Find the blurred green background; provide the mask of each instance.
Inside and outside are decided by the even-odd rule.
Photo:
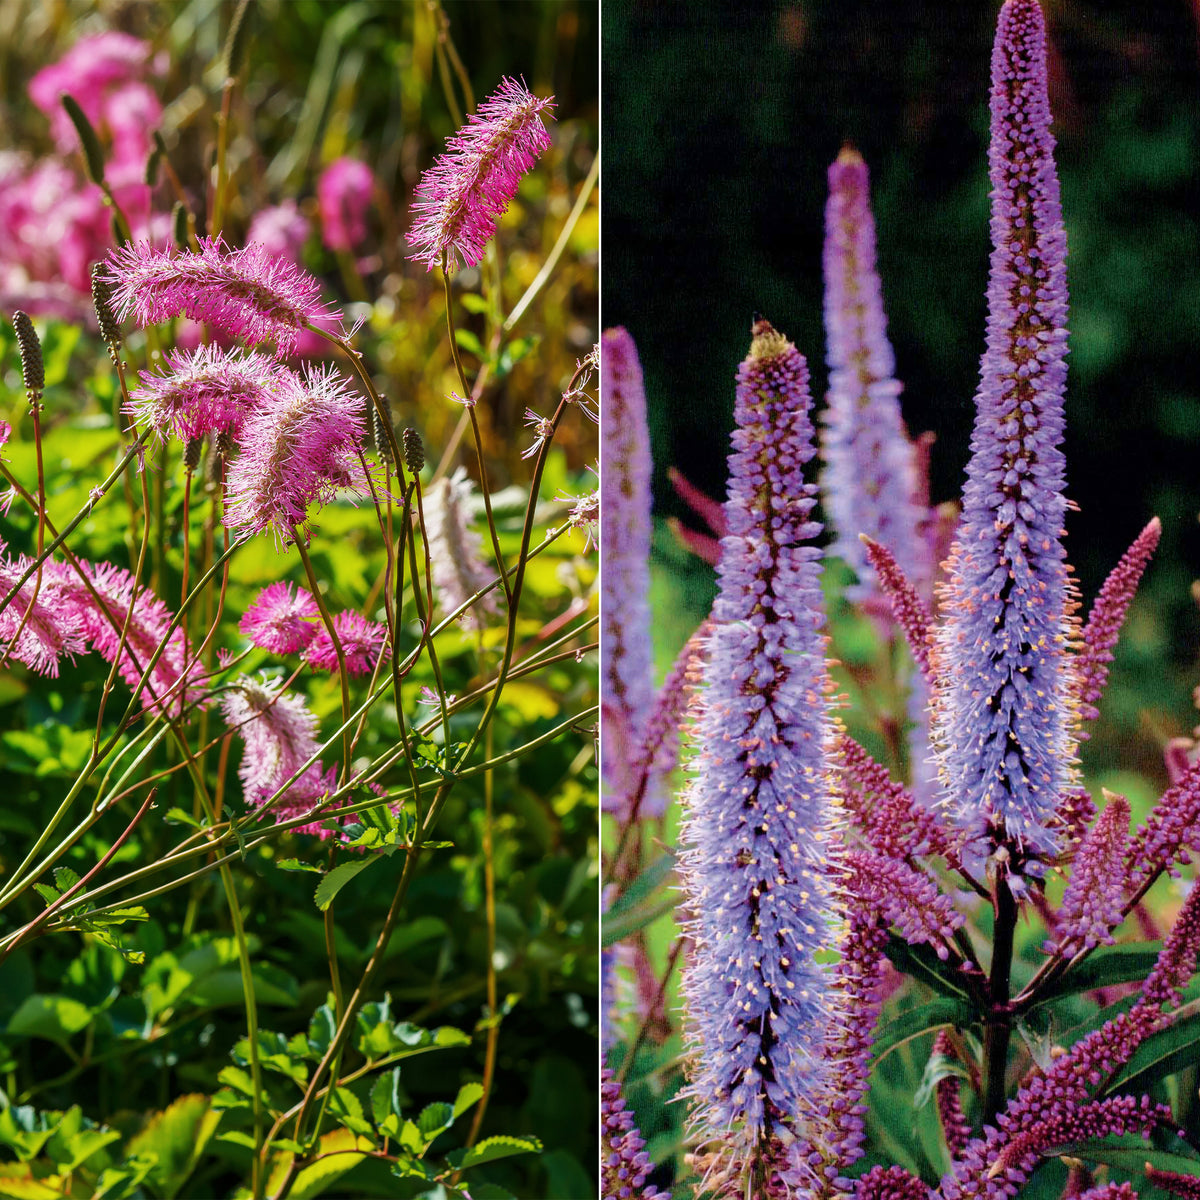
[[[988,251],[987,108],[990,51],[998,4],[829,0],[691,5],[605,0],[602,53],[605,172],[603,321],[628,326],[639,346],[646,377],[654,445],[656,513],[696,525],[666,481],[672,463],[711,494],[722,496],[736,366],[747,350],[752,313],[762,311],[808,355],[818,407],[826,387],[820,265],[827,167],[846,140],[858,146],[871,170],[883,291],[910,430],[934,430],[933,500],[956,498],[965,466],[984,327]],[[1178,0],[1044,0],[1051,36],[1051,98],[1070,254],[1071,330],[1066,449],[1070,498],[1068,550],[1088,604],[1106,574],[1152,513],[1163,519],[1164,537],[1126,631],[1102,726],[1088,749],[1088,765],[1137,765],[1161,777],[1160,739],[1189,729],[1198,618],[1188,587],[1200,571],[1200,371],[1200,230],[1197,213],[1200,124],[1200,7]],[[660,527],[657,581],[663,659],[698,621],[711,594],[710,572],[683,557]]]

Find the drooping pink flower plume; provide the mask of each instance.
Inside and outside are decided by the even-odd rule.
[[[342,157],[329,164],[322,173],[317,185],[317,196],[323,243],[332,251],[353,252],[367,237],[367,216],[372,200],[374,178],[370,168],[364,163],[354,158]]]
[[[946,943],[963,923],[963,917],[956,912],[950,898],[940,894],[934,879],[899,860],[872,852],[851,850],[844,853],[843,860],[846,876],[845,887],[862,907],[884,921],[897,926],[905,940],[912,945],[929,944],[943,961],[949,956]]]
[[[226,720],[242,738],[246,747],[238,772],[248,804],[259,807],[287,784],[287,790],[273,808],[278,823],[306,813],[331,791],[336,779],[336,767],[324,772],[320,759],[304,766],[318,751],[318,719],[308,708],[302,696],[282,691],[283,686],[241,675],[236,686],[225,694],[220,705]],[[327,838],[333,835],[317,821],[298,830]]]
[[[167,709],[177,714],[197,696],[192,685],[180,682],[186,671],[190,675],[196,664],[188,662],[186,637],[181,626],[167,632],[174,614],[148,587],[136,586],[131,572],[108,562],[80,564],[99,599],[99,603],[71,566],[57,563],[54,573],[80,615],[88,645],[109,662],[117,661],[118,673],[131,688],[136,688],[161,643],[167,644],[152,670],[141,695],[147,704],[169,698]],[[126,630],[123,647],[121,643],[121,630]]]
[[[864,546],[866,558],[873,569],[880,590],[890,601],[894,617],[904,634],[914,658],[923,676],[928,680],[932,677],[929,634],[932,621],[928,606],[910,579],[904,574],[891,551],[884,545],[863,534],[859,536]]]
[[[70,590],[63,586],[55,564],[44,564],[39,587],[36,575],[29,578],[14,595],[14,588],[32,562],[23,555],[13,559],[0,559],[0,599],[10,598],[0,614],[0,655],[7,654],[39,674],[56,677],[62,657],[73,658],[89,649],[78,605],[72,601]]]
[[[364,435],[363,401],[333,367],[306,367],[302,375],[285,375],[269,401],[248,416],[241,431],[241,453],[230,465],[227,480],[229,502],[226,517],[231,527],[258,533],[271,531],[279,544],[290,544],[293,526],[307,529],[309,506],[330,501],[340,490],[358,486],[363,480],[363,470],[356,451]]]
[[[921,805],[909,788],[891,779],[886,768],[874,760],[866,750],[849,736],[841,735],[837,742],[833,758],[842,768],[843,806],[869,845],[879,853],[901,861],[930,854],[942,854],[953,866],[957,860],[950,835],[936,812]]]
[[[1088,1102],[1096,1086],[1129,1061],[1143,1040],[1169,1024],[1171,1015],[1163,1012],[1164,1004],[1177,1005],[1196,968],[1200,942],[1200,890],[1192,889],[1133,1007],[1117,1015],[1075,1043],[1045,1071],[1026,1084],[982,1136],[972,1141],[951,1173],[942,1179],[939,1191],[944,1200],[1012,1195],[1032,1170],[1046,1148],[1094,1133],[1080,1133],[1079,1121],[1092,1122],[1100,1131],[1095,1136],[1124,1131],[1116,1127],[1123,1120],[1127,1128],[1144,1127],[1158,1113],[1113,1110],[1110,1100]],[[1133,1096],[1111,1098],[1137,1105]]]
[[[887,926],[863,905],[851,909],[848,927],[838,947],[840,957],[829,984],[833,1015],[826,1034],[822,1065],[811,1094],[803,1099],[801,1111],[802,1152],[797,1157],[805,1166],[804,1193],[815,1196],[848,1191],[842,1180],[842,1169],[861,1158],[868,1106],[865,1102],[875,1029],[884,1002],[883,982],[887,964],[884,948],[888,940]]]
[[[951,1073],[940,1078],[935,1087],[935,1097],[939,1121],[951,1160],[959,1159],[970,1140],[971,1127],[965,1116],[962,1105],[959,1078]],[[952,1060],[956,1058],[949,1034],[943,1029],[936,1035],[933,1046],[933,1055]]]
[[[134,420],[155,430],[162,441],[171,433],[183,440],[199,438],[216,431],[228,431],[237,438],[248,415],[267,404],[278,386],[290,383],[290,374],[267,356],[209,345],[189,352],[170,351],[165,355],[166,369],[163,373],[142,372],[138,389],[132,390],[126,412]]]
[[[552,142],[540,116],[553,108],[553,98],[538,99],[521,83],[505,77],[496,92],[486,99],[447,145],[447,150],[420,178],[413,203],[414,223],[408,239],[415,252],[409,257],[426,264],[428,270],[439,264],[445,251],[449,266],[455,267],[460,257],[467,266],[478,264],[522,177]]]
[[[291,353],[305,324],[339,316],[320,300],[320,283],[286,259],[272,256],[261,244],[231,250],[219,239],[202,239],[200,252],[157,250],[145,242],[137,242],[109,254],[107,275],[118,317],[145,326],[183,315],[212,325],[251,344],[272,340],[280,356]]]
[[[1161,523],[1156,516],[1144,528],[1107,578],[1095,600],[1082,634],[1083,647],[1076,661],[1076,687],[1081,715],[1086,719],[1095,719],[1099,714],[1096,704],[1102,694],[1108,675],[1108,669],[1124,618],[1142,575],[1161,537]],[[1087,738],[1087,731],[1081,731],[1080,738]]]
[[[1186,1176],[1176,1172],[1159,1169],[1148,1163],[1145,1169],[1147,1182],[1173,1195],[1182,1197],[1186,1200],[1200,1200],[1200,1178],[1194,1175]]]
[[[1200,764],[1191,764],[1176,783],[1166,790],[1144,823],[1138,827],[1132,839],[1127,859],[1130,895],[1140,895],[1163,871],[1178,875],[1178,865],[1191,862],[1190,852],[1200,852]]]
[[[854,1200],[927,1200],[931,1191],[925,1183],[900,1166],[885,1167],[877,1164],[854,1183]]]
[[[256,646],[275,654],[293,654],[304,650],[316,636],[318,628],[319,606],[310,593],[287,582],[276,582],[262,589],[240,620],[239,629]]]
[[[385,647],[387,628],[380,623],[371,621],[356,612],[347,610],[336,614],[332,619],[342,648],[348,675],[363,675],[371,672]],[[328,629],[322,624],[317,627],[316,634],[305,650],[304,659],[314,669],[333,671],[339,670],[337,654]]]

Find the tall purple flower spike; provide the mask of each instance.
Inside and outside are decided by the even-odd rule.
[[[850,594],[861,599],[879,593],[872,567],[859,535],[864,534],[888,548],[903,572],[913,582],[926,579],[932,574],[918,531],[923,515],[915,500],[919,490],[913,446],[906,433],[898,400],[902,386],[894,379],[895,359],[887,335],[880,281],[876,270],[875,227],[869,204],[868,168],[859,153],[847,146],[830,167],[823,266],[825,283],[824,313],[830,374],[822,442],[824,503],[836,536],[832,551],[852,566],[860,581]]]
[[[602,749],[605,809],[619,813],[628,808],[634,786],[629,768],[635,759],[654,702],[649,600],[650,505],[651,458],[641,369],[632,337],[622,327],[603,332],[601,345],[601,432],[603,456],[601,550],[602,621],[601,658],[604,739]],[[663,800],[651,786],[639,807],[643,816],[661,815]]]
[[[813,955],[831,945],[840,907],[830,879],[836,804],[827,767],[832,741],[816,547],[806,544],[821,528],[810,519],[817,489],[804,481],[802,467],[814,457],[807,365],[795,347],[766,321],[755,320],[749,354],[738,372],[724,537],[704,688],[698,702],[696,776],[686,794],[681,873],[694,951],[683,985],[689,1017],[693,1121],[702,1141],[713,1144],[717,1163],[738,1164],[767,1189],[779,1154],[779,1124],[813,1093],[830,1016],[826,974]]]
[[[1000,844],[1028,859],[1050,856],[1058,849],[1051,823],[1058,796],[1075,782],[1074,679],[1066,653],[1072,632],[1072,593],[1061,540],[1065,510],[1062,442],[1067,310],[1065,244],[1047,98],[1045,25],[1037,0],[1008,0],[1001,10],[992,61],[990,173],[992,204],[988,327],[961,521],[940,606],[947,615],[936,650],[935,736],[947,802],[968,840],[964,860],[975,869]]]

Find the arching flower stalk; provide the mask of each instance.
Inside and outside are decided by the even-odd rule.
[[[973,868],[1002,846],[1015,873],[1057,852],[1053,815],[1060,794],[1075,783],[1075,679],[1067,653],[1075,634],[1073,595],[1061,541],[1065,508],[1062,442],[1067,310],[1065,244],[1047,98],[1045,25],[1037,0],[1007,0],[1001,12],[992,60],[990,175],[992,187],[992,251],[988,292],[989,317],[962,515],[940,606],[946,615],[935,648],[935,737],[947,804],[968,838],[964,857]]]
[[[764,320],[755,322],[749,355],[739,368],[724,539],[704,690],[699,700],[697,775],[686,792],[681,873],[686,908],[692,915],[685,929],[696,945],[683,980],[691,1048],[692,1119],[701,1142],[711,1149],[714,1176],[734,1170],[762,1192],[775,1186],[792,1117],[814,1093],[830,1016],[826,973],[813,956],[832,945],[841,910],[831,875],[838,815],[828,755],[832,742],[816,548],[807,544],[820,529],[811,519],[815,488],[804,481],[803,468],[814,456],[807,366],[795,347]]]

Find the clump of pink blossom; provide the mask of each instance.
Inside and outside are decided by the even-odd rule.
[[[337,316],[321,299],[319,282],[286,259],[271,256],[261,244],[232,250],[219,238],[200,240],[200,252],[175,252],[155,249],[146,242],[136,242],[109,255],[107,278],[112,287],[114,308],[121,319],[131,318],[141,327],[181,316],[208,323],[253,345],[273,340],[280,355],[291,354],[306,323]]]
[[[364,472],[358,451],[364,432],[364,406],[361,398],[333,368],[307,368],[302,375],[281,372],[280,383],[267,403],[249,415],[240,434],[241,452],[229,467],[227,521],[231,527],[259,533],[270,530],[281,545],[291,543],[293,527],[307,528],[309,506],[328,502],[340,489],[353,488],[364,482]]]
[[[246,240],[247,244],[259,244],[272,258],[282,258],[299,265],[303,248],[310,232],[310,222],[299,210],[294,200],[288,199],[277,205],[261,209],[254,215],[248,230]]]
[[[353,158],[342,157],[329,164],[322,173],[317,185],[317,196],[323,240],[327,248],[339,252],[352,252],[367,239],[367,216],[371,203],[374,184],[373,174],[366,164]]]
[[[287,582],[277,582],[264,587],[242,617],[238,628],[256,646],[275,654],[291,654],[304,650],[317,634],[317,626],[314,622],[319,615],[319,607],[310,593]]]
[[[167,352],[165,373],[142,372],[141,386],[131,392],[127,413],[133,419],[155,430],[163,440],[170,432],[182,439],[200,438],[209,433],[226,430],[237,436],[249,414],[268,402],[279,382],[287,383],[291,376],[267,357],[253,352],[229,351],[214,345],[200,347],[191,353]]]
[[[344,611],[333,617],[333,624],[343,651],[348,675],[363,675],[371,672],[379,658],[382,649],[386,655],[386,627],[379,623],[370,621],[354,611]],[[315,669],[338,671],[339,665],[336,650],[328,629],[321,625],[305,651],[305,660]]]
[[[480,104],[479,109],[447,144],[447,151],[421,176],[413,203],[414,223],[408,239],[415,252],[409,257],[431,269],[447,254],[449,266],[456,266],[460,257],[466,265],[478,264],[522,177],[552,142],[541,118],[553,108],[553,98],[540,99],[531,94],[524,84],[505,77],[497,91]]]

